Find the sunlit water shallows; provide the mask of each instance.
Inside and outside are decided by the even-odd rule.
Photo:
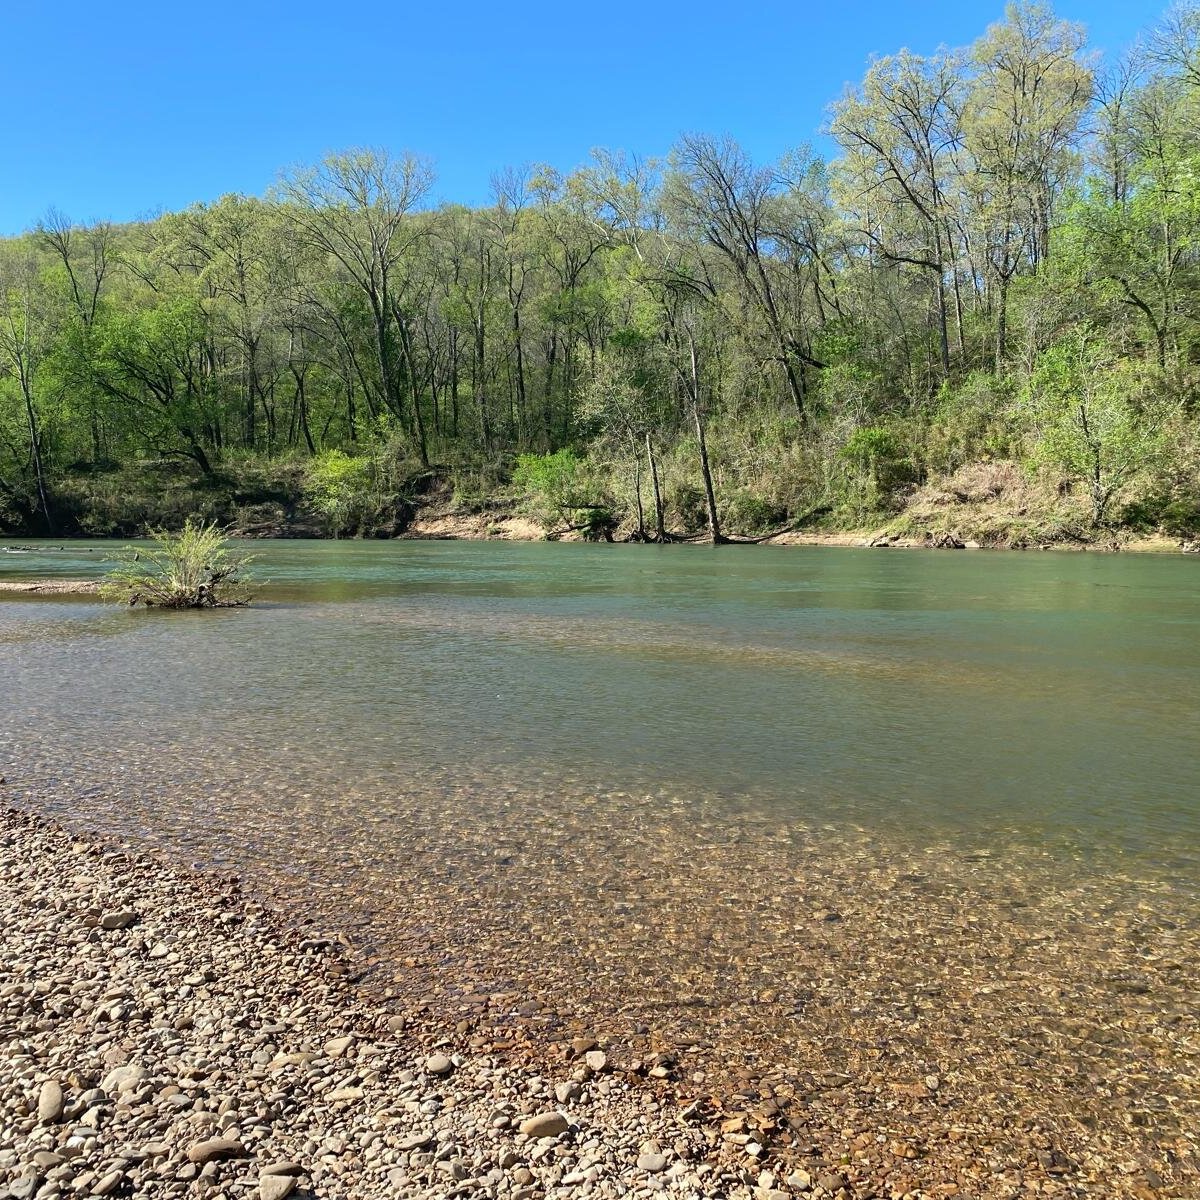
[[[469,822],[472,795],[495,788],[525,793],[531,806],[570,822],[573,796],[625,791],[679,799],[735,821],[748,805],[784,826],[850,822],[892,837],[1040,837],[1084,851],[1128,851],[1163,863],[1192,861],[1200,843],[1200,564],[1185,558],[990,555],[743,548],[725,549],[347,542],[261,544],[257,572],[270,579],[256,608],[210,615],[126,613],[83,601],[0,599],[0,736],[10,783],[25,787],[67,780],[135,825],[172,817],[146,787],[210,794],[206,818],[228,819],[228,791],[268,793],[283,812],[297,795],[323,805],[323,821],[352,824],[361,816],[346,797],[362,797],[374,819],[394,791],[420,791]],[[105,547],[83,542],[58,552],[0,555],[0,577],[98,575]]]
[[[745,1073],[729,1086],[798,1107],[813,1126],[991,1143],[994,1129],[1052,1131],[1057,1146],[1102,1174],[1112,1156],[1188,1185],[1199,1181],[1200,1083],[1184,1063],[1200,1053],[1200,563],[1197,559],[800,549],[400,543],[258,544],[261,599],[250,609],[203,613],[131,612],[83,597],[31,598],[0,592],[0,793],[56,817],[237,871],[298,915],[347,931],[372,961],[370,978],[455,1020],[465,1011],[509,1021],[506,996],[536,996],[539,1029],[589,1028],[618,1044],[675,1048],[689,1082]],[[93,576],[103,571],[103,546],[87,542],[51,552],[0,555],[0,576]],[[912,1098],[932,1075],[944,1081],[935,1101]]]

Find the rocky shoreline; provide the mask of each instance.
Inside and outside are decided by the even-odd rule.
[[[235,879],[174,868],[115,842],[86,838],[12,808],[0,816],[2,962],[0,975],[0,1197],[10,1200],[67,1196],[326,1197],[499,1197],[514,1200],[574,1196],[786,1196],[790,1189],[845,1196],[847,1179],[833,1167],[818,1178],[794,1171],[789,1184],[754,1164],[740,1167],[715,1151],[720,1139],[698,1104],[674,1106],[634,1078],[615,1072],[595,1038],[575,1038],[552,1075],[468,1050],[464,1026],[434,1033],[355,992],[340,943],[284,927],[271,910],[245,897]]]
[[[99,1195],[225,1198],[485,1197],[489,1200],[554,1200],[578,1196],[673,1196],[776,1200],[798,1195],[859,1200],[931,1200],[935,1197],[1122,1196],[1151,1200],[1191,1196],[1185,1115],[1182,1139],[1154,1138],[1177,1181],[1156,1174],[1117,1127],[1096,1126],[1081,1104],[1077,1114],[1095,1162],[1060,1151],[1049,1111],[1011,1127],[1006,1106],[975,1110],[961,1081],[930,1075],[878,1098],[871,1129],[858,1092],[876,1087],[857,1051],[825,1091],[815,1079],[805,1102],[729,1101],[680,1057],[608,1042],[603,1026],[539,1024],[542,1004],[517,987],[464,996],[458,1010],[435,998],[452,968],[434,946],[421,982],[387,991],[368,961],[314,919],[245,891],[234,876],[186,868],[116,840],[79,835],[21,809],[0,812],[0,947],[0,1200]],[[1140,1109],[1150,1101],[1124,1090],[1135,1081],[1116,1073],[1091,1085]],[[1112,996],[1114,1026],[1139,1037],[1143,1024],[1121,994]],[[1187,1028],[1179,1027],[1177,1072],[1188,1070]],[[829,1037],[825,1019],[814,1009],[810,1041]],[[846,923],[823,911],[820,928],[837,931]],[[425,924],[423,898],[413,895],[413,920]]]

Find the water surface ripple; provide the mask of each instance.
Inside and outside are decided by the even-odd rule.
[[[738,548],[403,543],[268,543],[255,547],[267,586],[252,609],[208,614],[129,613],[79,596],[35,600],[0,593],[0,767],[9,795],[52,814],[237,869],[304,910],[356,933],[396,987],[453,1005],[505,989],[542,996],[561,1019],[691,1054],[697,1081],[733,1062],[812,1113],[836,1093],[839,1119],[932,1137],[937,1115],[897,1112],[891,1091],[935,1073],[950,1081],[934,1100],[947,1130],[969,1119],[946,1108],[957,1095],[993,1120],[1035,1121],[1082,1159],[1119,1151],[1186,1182],[1200,1178],[1190,1137],[1200,1125],[1196,1080],[1200,961],[1200,765],[1200,562],[1188,558]],[[61,552],[0,556],[0,576],[93,577],[103,569],[97,543],[70,544]]]

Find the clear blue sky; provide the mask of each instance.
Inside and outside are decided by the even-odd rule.
[[[427,153],[438,168],[436,197],[471,203],[486,201],[491,173],[507,165],[544,161],[566,170],[584,161],[594,145],[660,155],[684,130],[733,134],[758,158],[768,159],[797,144],[817,141],[827,104],[861,75],[871,54],[968,44],[1003,13],[1003,0],[644,0],[640,3],[582,4],[577,0],[351,3],[211,0],[203,4],[31,0],[9,4],[3,21],[5,116],[0,168],[0,235],[27,229],[53,204],[74,219],[129,219],[231,192],[263,193],[283,167],[357,144]],[[1161,17],[1165,0],[1060,0],[1058,14],[1087,24],[1093,47],[1114,54]]]

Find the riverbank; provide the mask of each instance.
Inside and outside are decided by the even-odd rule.
[[[942,1196],[1195,1197],[1194,1021],[1185,1015],[1187,937],[1173,921],[1118,922],[1122,947],[1130,936],[1144,949],[1136,967],[1120,952],[1104,965],[1031,928],[1007,932],[976,896],[956,898],[976,915],[961,928],[942,911],[948,896],[923,873],[886,878],[838,869],[818,889],[827,907],[801,916],[809,986],[798,989],[773,948],[775,988],[747,998],[761,1012],[787,1007],[796,1038],[789,1088],[729,1083],[742,1072],[738,1031],[728,1028],[729,1047],[670,1036],[660,1055],[597,1035],[609,1021],[543,1023],[549,1004],[570,1008],[570,979],[550,967],[549,994],[473,983],[469,942],[435,940],[463,920],[414,881],[402,982],[386,988],[387,959],[365,958],[326,924],[327,909],[281,908],[228,875],[192,869],[10,809],[0,815],[2,981],[0,985],[0,1197],[175,1194],[208,1197],[493,1197],[516,1200],[653,1195],[785,1200],[790,1196],[927,1200]],[[890,912],[874,912],[864,881],[890,895],[905,879],[916,901],[903,946]],[[665,938],[689,899],[663,908]],[[894,975],[887,958],[916,964],[908,981]],[[877,1004],[890,1036],[867,1033]],[[857,873],[860,910],[843,890]],[[996,896],[1013,921],[1024,915]]]
[[[793,505],[755,506],[730,502],[719,507],[723,532],[733,540],[772,544],[1160,552],[1200,549],[1200,508],[1157,517],[1143,507],[1112,505],[1099,529],[1081,489],[1027,471],[1012,462],[978,462],[905,489],[873,507],[833,501],[809,509],[797,498]],[[201,516],[248,538],[318,539],[332,535],[332,519],[306,491],[306,475],[297,462],[264,467],[244,464],[212,478],[196,478],[181,466],[78,480],[64,490],[51,534],[31,515],[0,511],[0,537],[54,539],[58,537],[134,538],[153,528],[178,529],[188,517]],[[551,516],[545,500],[501,480],[463,481],[448,468],[419,471],[388,489],[347,497],[339,531],[343,537],[443,540],[580,540],[578,513]],[[694,504],[668,503],[664,521],[671,541],[705,541],[707,536],[704,512]],[[616,541],[635,540],[639,535],[631,506],[612,500],[608,532]]]
[[[68,1194],[96,1196],[182,1195],[280,1200],[290,1194],[335,1198],[489,1196],[746,1195],[759,1175],[719,1160],[697,1106],[683,1108],[609,1068],[603,1049],[589,1037],[562,1048],[552,1077],[471,1048],[465,1025],[414,1029],[414,1016],[367,1001],[347,979],[353,970],[340,943],[288,928],[230,878],[192,872],[110,842],[79,836],[21,811],[0,813],[0,924],[3,953],[0,981],[0,1196],[19,1200]]]
[[[809,546],[898,549],[992,549],[1151,553],[1200,553],[1200,542],[1158,534],[1138,535],[1127,531],[1087,538],[1075,537],[1040,541],[1028,540],[985,542],[961,537],[953,531],[929,531],[916,536],[896,531],[892,526],[877,526],[843,530],[792,530],[739,541],[768,546]],[[417,511],[408,527],[397,536],[401,540],[422,540],[583,541],[578,530],[545,526],[531,518],[500,512],[480,512],[433,506]],[[703,544],[707,539],[703,533],[677,535],[677,541]]]

